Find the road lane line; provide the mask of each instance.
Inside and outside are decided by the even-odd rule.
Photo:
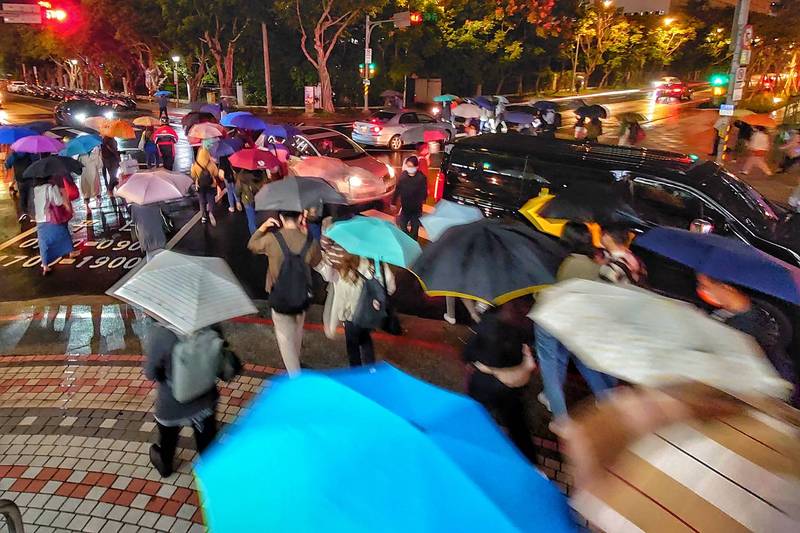
[[[36,231],[37,228],[35,226],[18,235],[1,244],[0,245],[0,251],[6,248],[27,237]]]

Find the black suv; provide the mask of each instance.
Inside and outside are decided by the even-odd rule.
[[[716,233],[740,239],[769,254],[800,267],[800,216],[770,202],[754,189],[713,162],[695,160],[683,154],[637,147],[626,147],[562,140],[551,140],[516,134],[487,134],[460,140],[453,145],[442,164],[444,198],[481,208],[489,216],[520,216],[517,209],[545,188],[557,195],[559,190],[587,187],[606,189],[629,204],[640,217],[639,229],[659,225],[688,229],[692,225],[702,225]]]

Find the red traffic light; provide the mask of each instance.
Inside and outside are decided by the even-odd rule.
[[[421,12],[410,12],[410,21],[411,25],[417,25],[422,24],[423,20],[423,17]]]

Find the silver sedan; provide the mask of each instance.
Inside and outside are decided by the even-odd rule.
[[[426,113],[409,109],[400,110],[382,110],[375,113],[366,121],[356,121],[353,126],[352,139],[361,144],[372,146],[386,146],[395,151],[401,150],[403,146],[436,140],[441,140],[448,142],[455,138],[456,131],[453,124],[437,119]]]

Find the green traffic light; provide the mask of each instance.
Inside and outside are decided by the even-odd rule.
[[[720,74],[711,76],[710,83],[713,86],[720,86],[727,85],[730,78],[726,75]]]

